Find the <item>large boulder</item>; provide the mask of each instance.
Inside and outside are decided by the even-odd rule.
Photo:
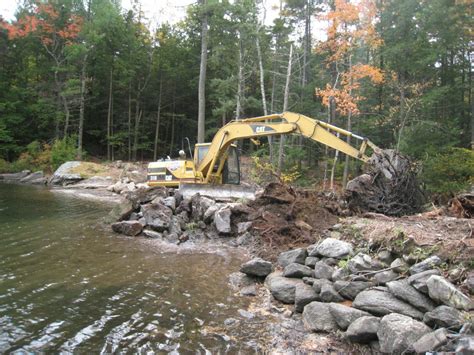
[[[11,181],[19,181],[24,178],[26,178],[32,172],[29,170],[23,170],[22,172],[14,173],[10,173],[0,174],[0,180]]]
[[[110,223],[123,220],[128,219],[135,209],[135,207],[133,203],[129,200],[126,199],[115,205],[106,218],[107,222]]]
[[[284,267],[292,263],[305,264],[305,260],[307,255],[307,253],[306,249],[302,248],[297,248],[299,249],[290,250],[279,254],[277,263],[281,266]]]
[[[235,290],[245,287],[251,286],[255,284],[257,280],[253,277],[241,272],[235,272],[229,275],[229,283],[231,287]]]
[[[374,286],[373,283],[364,281],[345,281],[339,280],[334,283],[335,290],[340,294],[347,299],[354,300],[358,294],[369,287]]]
[[[384,271],[376,273],[373,278],[377,285],[384,285],[391,281],[393,281],[399,278],[399,274],[398,274],[391,270],[386,270],[388,271]]]
[[[266,261],[260,258],[255,258],[241,265],[240,270],[242,272],[246,274],[251,276],[264,277],[268,275],[272,272],[272,266],[271,262]]]
[[[413,318],[423,320],[423,313],[412,306],[400,300],[390,293],[380,288],[373,288],[375,289],[365,290],[358,294],[353,303],[353,307],[360,309],[379,316],[386,315],[392,313],[399,313]]]
[[[446,329],[441,328],[429,333],[424,335],[413,344],[411,346],[409,350],[414,352],[418,354],[424,354],[429,352],[434,351],[441,346],[448,342],[448,333]]]
[[[295,304],[295,291],[297,286],[304,284],[302,280],[298,279],[293,279],[284,277],[279,273],[273,273],[268,275],[265,282],[271,293],[274,298],[284,303],[291,304]]]
[[[408,283],[407,279],[402,280],[394,281],[386,283],[390,292],[394,294],[399,299],[403,300],[424,312],[428,312],[434,309],[435,305],[432,300],[423,294],[419,292],[413,287]]]
[[[321,286],[321,290],[319,294],[319,297],[321,301],[326,302],[340,302],[344,301],[344,298],[338,294],[334,287],[332,283],[326,283]]]
[[[409,273],[412,275],[432,269],[442,264],[444,262],[438,256],[434,255],[426,259],[421,262],[415,264],[409,268]]]
[[[313,275],[313,270],[310,268],[304,265],[296,263],[291,263],[284,268],[284,272],[283,273],[285,277],[291,278],[295,278],[312,277]]]
[[[117,222],[112,224],[112,230],[117,233],[123,234],[129,236],[135,236],[141,233],[143,229],[143,227],[141,223],[137,221],[120,221],[122,222]]]
[[[364,311],[363,311],[337,303],[329,303],[329,309],[333,317],[337,324],[342,330],[346,330],[352,322],[353,323],[357,319],[364,316],[370,316],[370,314]]]
[[[444,278],[440,276],[434,275],[428,279],[427,284],[429,295],[432,299],[436,301],[458,309],[463,309],[468,311],[474,308],[474,304],[469,297],[465,295],[460,291],[452,284]]]
[[[369,255],[361,253],[359,253],[351,259],[349,261],[347,265],[348,269],[353,273],[357,273],[363,271],[372,271],[381,269],[384,266],[379,262],[374,261]]]
[[[453,329],[459,329],[463,324],[464,318],[462,313],[456,309],[445,305],[441,305],[434,309],[430,312],[425,313],[423,320],[426,324],[433,328],[438,327],[443,327]]]
[[[81,161],[70,161],[62,164],[54,173],[50,180],[50,184],[55,185],[66,185],[70,184],[75,183],[83,179],[80,174],[75,173],[71,173],[71,170],[81,165]]]
[[[192,218],[197,221],[203,219],[204,214],[208,209],[211,206],[215,204],[215,201],[199,194],[195,194],[191,199],[191,210]]]
[[[37,171],[35,172],[30,174],[20,179],[21,184],[22,183],[33,184],[44,184],[46,180],[42,171]]]
[[[431,276],[436,275],[440,276],[441,274],[439,270],[437,269],[431,269],[433,270],[429,270],[415,274],[407,278],[409,284],[419,291],[425,294],[429,294],[428,293],[427,281]]]
[[[379,318],[371,316],[364,316],[358,318],[352,323],[351,323],[346,332],[345,335],[347,339],[353,342],[364,343],[368,343],[374,340],[377,340],[377,334],[380,322]]]
[[[403,354],[413,344],[424,335],[429,333],[432,330],[424,324],[409,317],[401,314],[392,313],[385,316],[381,319],[379,328],[377,334],[379,340],[381,352],[392,354]]]
[[[338,328],[337,324],[329,309],[329,304],[320,302],[314,301],[305,306],[303,312],[303,322],[306,329],[317,332],[327,332],[336,331]]]
[[[332,275],[334,272],[334,268],[322,261],[317,261],[314,267],[314,277],[318,279],[331,279]]]
[[[160,203],[150,203],[152,204],[142,205],[141,209],[147,225],[158,232],[162,232],[169,229],[170,224],[173,213],[171,209]]]
[[[124,189],[121,194],[126,196],[128,200],[132,201],[135,207],[139,207],[141,205],[146,204],[150,202],[157,204],[163,204],[162,201],[168,196],[168,191],[166,187],[160,186],[148,187],[148,186],[140,188],[134,188],[135,184],[133,182],[126,184],[130,187]],[[132,186],[129,185],[133,184]]]
[[[320,256],[340,259],[352,254],[353,248],[351,244],[337,239],[331,238],[326,238],[319,244],[315,248],[311,250],[310,256]]]
[[[221,234],[229,234],[231,231],[231,212],[232,214],[230,207],[226,206],[224,206],[215,212],[214,217],[214,221],[217,231]]]
[[[314,290],[310,285],[304,284],[298,284],[295,289],[295,311],[301,313],[306,305],[314,301],[318,301],[318,296]]]

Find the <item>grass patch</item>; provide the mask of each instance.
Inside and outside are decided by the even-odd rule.
[[[78,174],[83,178],[85,179],[90,178],[94,176],[106,176],[110,175],[110,171],[105,166],[98,164],[90,162],[81,162],[80,166],[75,167],[70,170],[70,173],[74,174]]]

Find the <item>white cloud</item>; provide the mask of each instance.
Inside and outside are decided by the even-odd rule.
[[[4,19],[9,20],[13,20],[14,18],[14,14],[16,10],[17,6],[17,0],[0,0],[0,14]]]

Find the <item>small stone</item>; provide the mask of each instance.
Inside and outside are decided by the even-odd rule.
[[[414,343],[411,345],[410,349],[416,353],[423,354],[429,352],[434,351],[441,346],[448,342],[448,334],[447,329],[441,328],[434,331],[424,335]]]
[[[320,260],[330,266],[334,266],[338,265],[339,261],[338,259],[332,258],[324,258]]]
[[[377,340],[377,333],[380,323],[380,319],[376,317],[370,316],[364,316],[357,319],[352,323],[351,323],[346,332],[345,335],[350,341],[360,343],[367,343],[374,340]]]
[[[255,314],[251,312],[245,310],[239,309],[238,312],[242,317],[249,319],[251,319],[255,317]]]
[[[421,292],[425,294],[428,294],[427,280],[433,275],[441,275],[440,271],[437,269],[431,269],[433,270],[429,270],[419,273],[413,275],[408,278],[408,283],[416,289]]]
[[[268,275],[272,272],[272,265],[271,263],[260,258],[255,258],[241,265],[240,270],[242,272],[246,274],[251,276],[264,277]]]
[[[221,234],[229,234],[231,231],[231,210],[229,207],[225,206],[216,211],[214,215],[214,221],[217,231]]]
[[[112,224],[112,230],[117,233],[123,234],[129,236],[136,236],[142,232],[143,228],[142,224],[137,221],[120,221],[122,222],[117,222]]]
[[[299,249],[290,250],[279,254],[277,262],[280,266],[285,267],[290,264],[292,263],[305,264],[305,260],[307,255],[306,249],[302,248],[297,248]]]
[[[214,219],[215,212],[221,208],[222,206],[218,204],[214,204],[210,206],[209,206],[204,213],[202,220],[209,225]],[[184,199],[182,203],[185,203],[186,199],[185,201]]]
[[[310,285],[310,286],[314,284],[314,282],[318,279],[316,279],[312,277],[303,277],[302,279],[305,284]]]
[[[400,258],[396,258],[390,265],[390,266],[392,269],[394,271],[398,273],[403,273],[407,272],[409,267],[407,263],[402,259]]]
[[[412,275],[425,271],[435,268],[435,267],[440,265],[444,262],[437,256],[435,255],[428,258],[421,262],[416,264],[409,268],[409,271],[411,275]]]
[[[301,313],[306,305],[314,301],[318,300],[318,296],[311,286],[310,286],[306,284],[300,284],[296,286],[295,291],[295,311]]]
[[[337,280],[334,284],[335,289],[346,299],[354,300],[358,294],[369,287],[373,286],[373,283],[369,282],[361,281],[341,281]]]
[[[319,295],[322,289],[322,286],[327,284],[331,285],[332,284],[331,281],[330,281],[326,279],[315,279],[312,286],[314,291]]]
[[[301,230],[305,230],[311,232],[313,229],[313,227],[307,223],[302,220],[296,220],[295,222],[295,226],[301,229]]]
[[[435,307],[435,305],[430,298],[421,293],[411,286],[406,279],[403,280],[387,282],[387,286],[390,292],[400,299],[412,305],[423,312],[427,312],[432,311]]]
[[[320,300],[324,302],[340,302],[344,301],[344,298],[339,295],[332,284],[323,284],[321,288],[321,291],[319,295]]]
[[[149,229],[144,229],[143,232],[143,234],[147,237],[151,238],[162,239],[163,237],[162,233],[157,232]]]
[[[240,295],[245,296],[256,296],[257,294],[257,290],[255,285],[249,285],[251,286],[246,286],[241,289],[240,291]]]
[[[334,268],[328,265],[322,261],[320,261],[315,264],[314,271],[314,277],[320,279],[329,279],[331,278],[334,271]]]
[[[374,281],[375,281],[377,285],[384,285],[388,282],[395,280],[399,277],[399,274],[396,273],[391,270],[387,270],[389,271],[380,272],[374,275]]]
[[[319,261],[319,258],[317,257],[306,257],[304,264],[307,266],[312,267],[314,268],[315,264]]]
[[[457,354],[466,354],[466,355],[474,353],[474,336],[470,335],[468,335],[460,338],[457,342],[456,348],[455,351]]]
[[[348,269],[354,274],[362,271],[372,271],[378,269],[379,269],[379,267],[374,265],[372,258],[368,255],[367,254],[359,253],[351,259],[349,261],[347,265]]]
[[[318,245],[310,256],[316,256],[320,255],[321,256],[340,259],[352,254],[353,248],[351,244],[337,239],[331,238],[326,238]]]
[[[314,301],[305,306],[303,312],[303,322],[306,329],[317,332],[329,332],[334,331],[338,329],[337,325],[334,319],[329,310],[329,304],[320,302]]]
[[[313,275],[313,270],[310,268],[306,266],[296,263],[291,263],[284,268],[284,270],[283,274],[285,277],[292,278],[312,277]]]
[[[350,275],[350,273],[348,269],[344,267],[342,268],[336,268],[331,277],[332,280],[335,281],[339,280],[343,280],[349,277]]]
[[[382,262],[388,265],[390,265],[393,261],[394,260],[393,256],[391,252],[387,250],[381,250],[377,255],[378,259]]]
[[[458,329],[462,327],[464,320],[462,313],[456,309],[445,305],[441,305],[434,309],[430,312],[425,313],[423,320],[426,324],[433,328],[437,327],[441,327],[453,329]]]
[[[228,318],[224,320],[224,324],[225,326],[229,326],[235,324],[237,322],[239,322],[234,318]]]
[[[381,319],[377,334],[380,344],[380,349],[382,353],[399,354],[403,353],[414,343],[424,335],[429,333],[432,330],[424,324],[405,315],[394,313],[392,313],[385,316]]]
[[[429,295],[432,299],[436,301],[458,309],[463,309],[468,311],[474,308],[474,304],[469,297],[465,295],[447,280],[441,276],[433,275],[428,279],[427,284]]]
[[[229,275],[229,283],[230,285],[234,290],[242,288],[248,286],[253,285],[256,283],[256,279],[241,272],[234,272]]]
[[[409,304],[402,301],[389,292],[386,292],[384,288],[372,288],[374,289],[365,290],[358,294],[353,303],[353,307],[366,311],[379,316],[385,315],[391,313],[399,313],[416,319],[423,320],[423,313]]]
[[[162,203],[166,206],[170,208],[170,209],[174,211],[176,208],[176,200],[174,196],[170,196],[163,199],[162,198]]]
[[[474,271],[470,271],[467,276],[465,282],[465,284],[467,288],[471,294],[474,294]]]
[[[250,228],[252,226],[252,222],[241,222],[237,224],[237,228],[238,234],[242,234],[247,232]]]
[[[342,330],[346,330],[352,322],[353,323],[357,319],[364,316],[370,316],[370,314],[364,311],[363,311],[337,303],[330,303],[329,308],[330,311],[337,324]]]
[[[240,246],[242,246],[249,245],[253,243],[255,239],[253,235],[248,232],[245,232],[245,233],[236,238],[235,243]]]

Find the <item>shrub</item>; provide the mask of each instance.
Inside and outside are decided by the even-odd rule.
[[[449,148],[440,153],[426,159],[423,164],[422,178],[429,192],[444,195],[454,194],[461,191],[469,188],[474,181],[474,152],[468,149],[456,148]]]
[[[74,160],[77,152],[76,147],[76,139],[73,135],[72,137],[66,137],[62,139],[57,139],[53,144],[51,148],[51,164],[53,169],[55,170],[62,164],[68,161]]]

